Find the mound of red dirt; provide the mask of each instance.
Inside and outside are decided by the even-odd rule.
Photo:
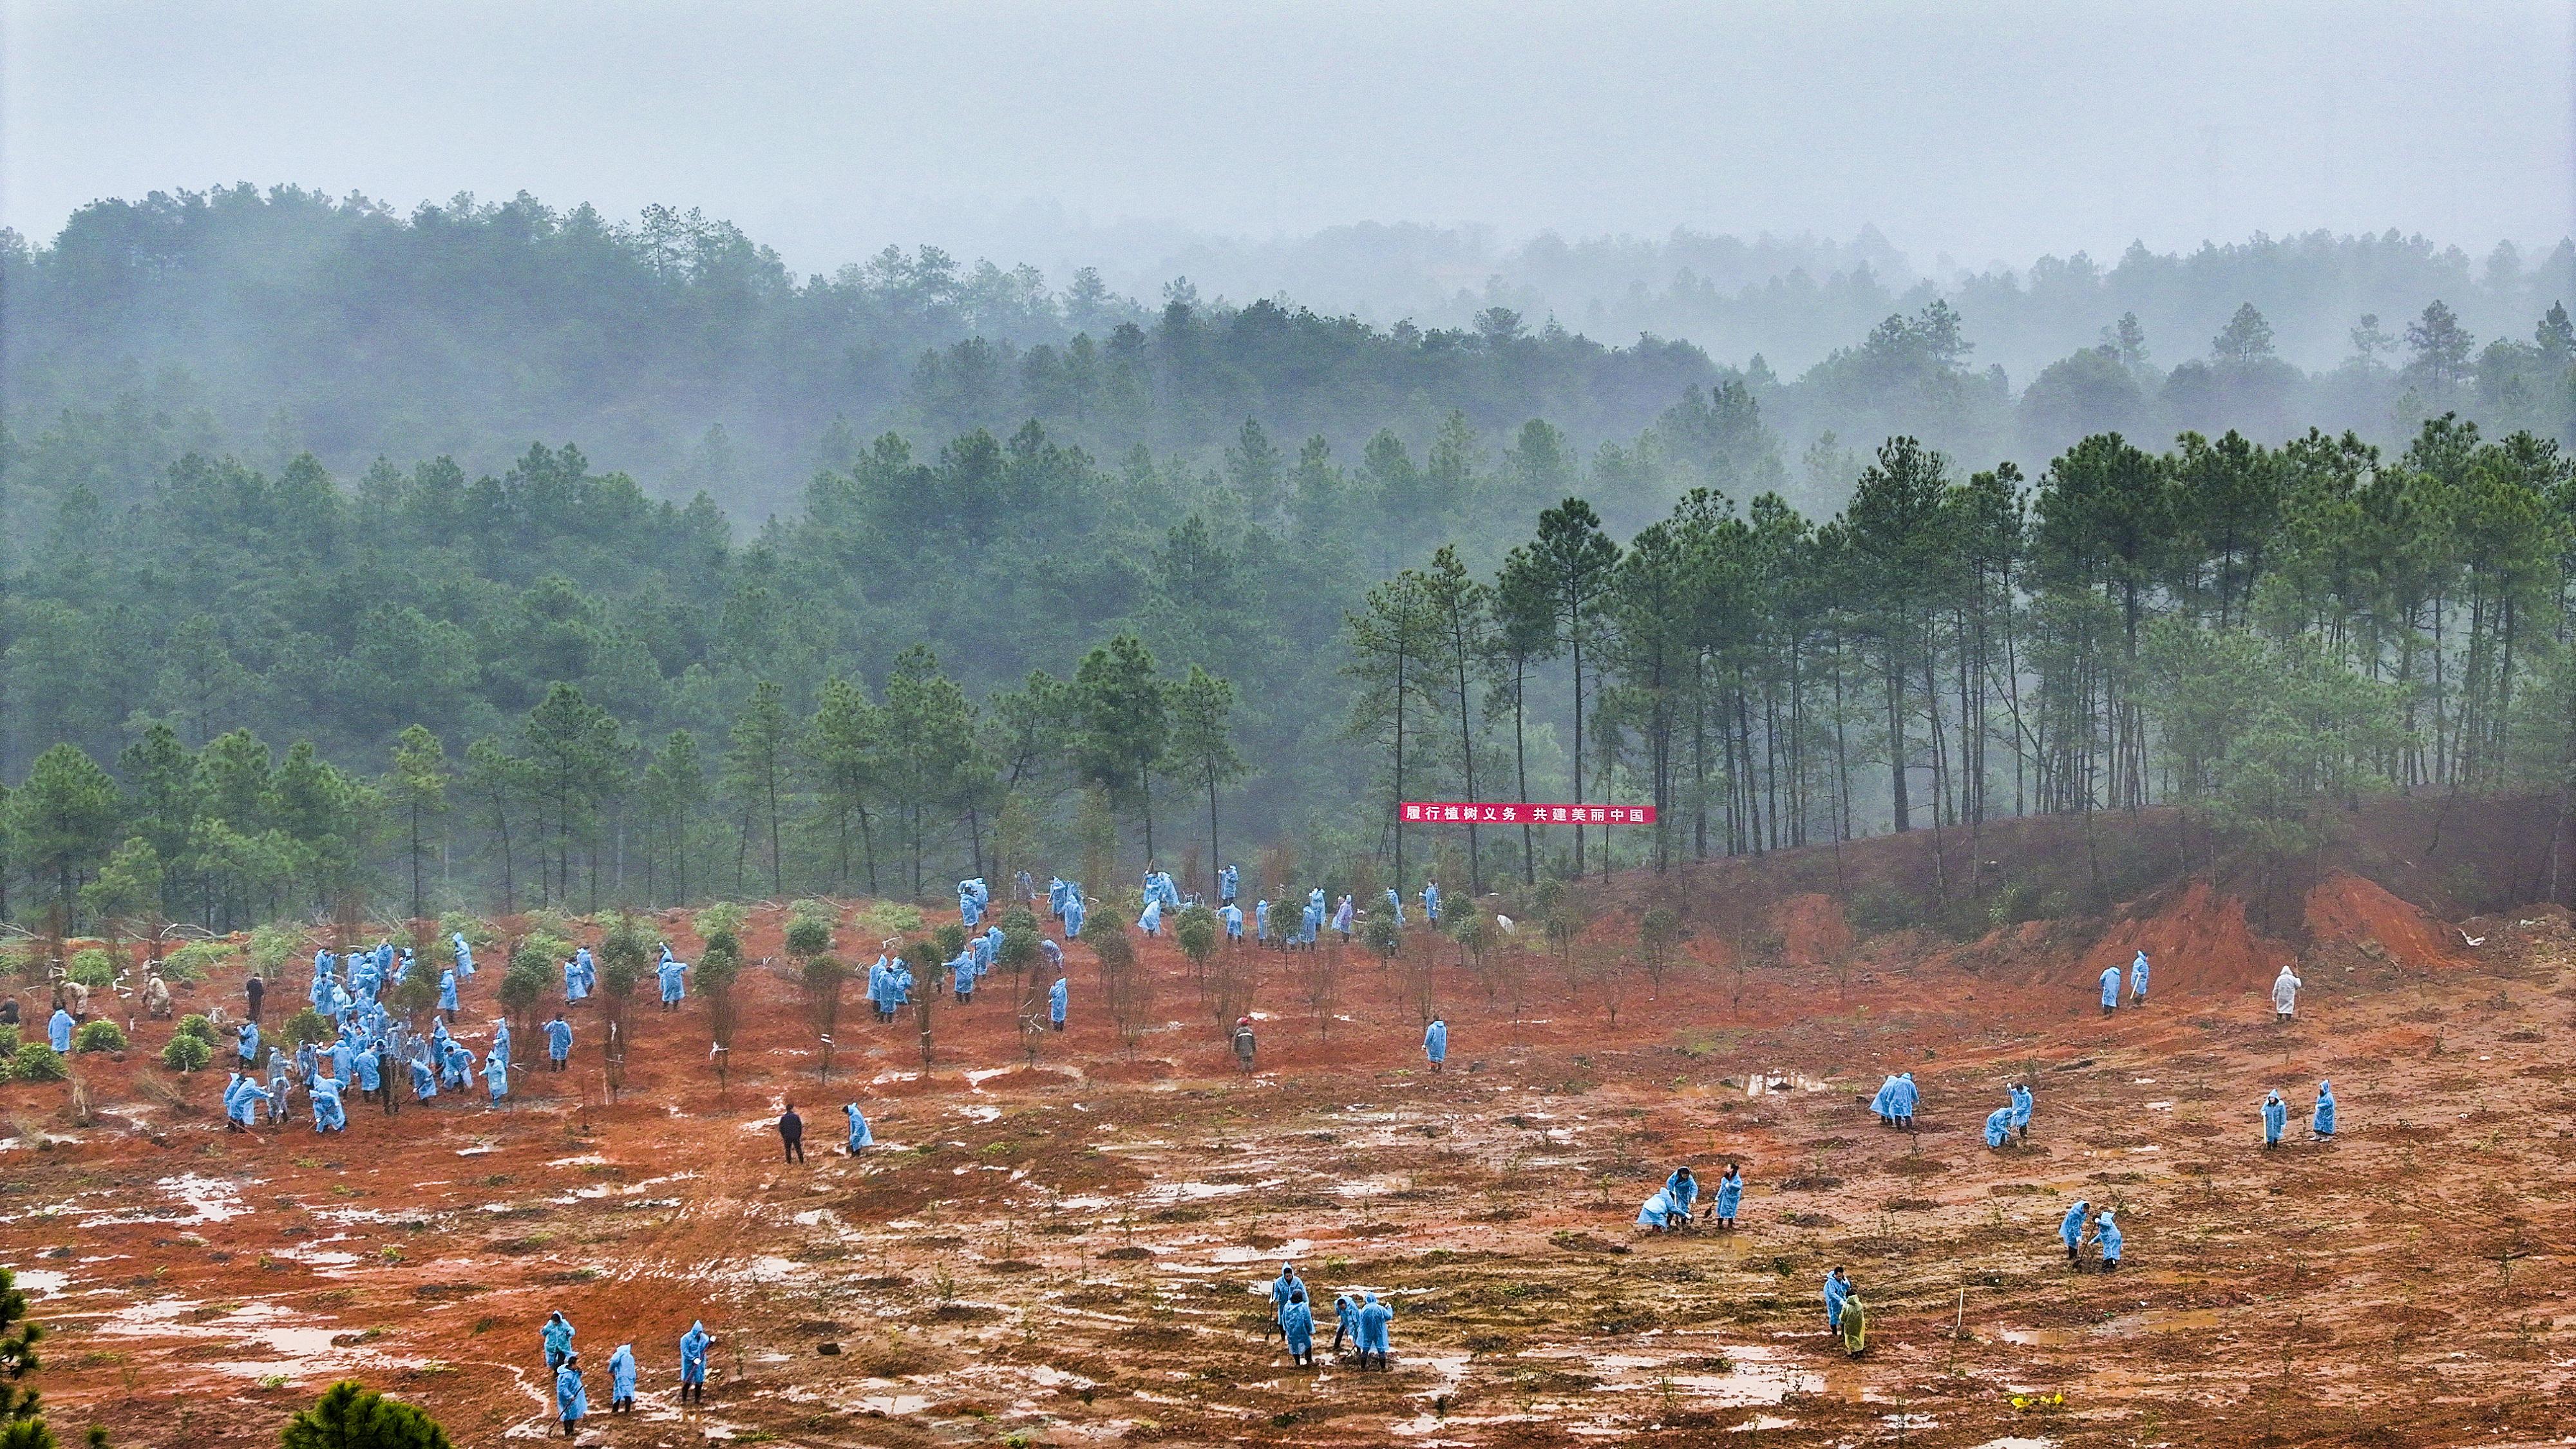
[[[2450,928],[2366,878],[2339,871],[2330,873],[2306,895],[2304,921],[2317,943],[2349,945],[2369,952],[2375,944],[2401,965],[2419,967],[2461,965],[2461,942]]]
[[[2146,950],[2152,964],[2151,995],[2230,993],[2264,986],[2295,956],[2289,945],[2257,933],[2248,923],[2244,899],[2219,892],[2205,879],[2192,879],[2178,892],[2163,897],[2150,908],[2114,923],[2081,958],[2073,980],[2088,984],[2109,966],[2126,968],[2137,951]]]
[[[1855,938],[1840,906],[1832,897],[1817,892],[1785,896],[1770,911],[1770,925],[1781,937],[1785,962],[1796,967],[1828,964],[1847,956]]]

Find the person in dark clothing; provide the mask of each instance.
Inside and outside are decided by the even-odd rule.
[[[805,1161],[801,1143],[803,1128],[802,1120],[791,1102],[787,1106],[777,1125],[782,1141],[785,1160],[801,1163]]]
[[[19,1002],[15,996],[9,996],[4,1002],[0,1002],[0,1025],[17,1026],[21,1022]]]
[[[259,975],[253,974],[246,979],[244,986],[247,1005],[247,1019],[255,1024],[260,1020],[265,985]]]
[[[379,1042],[378,1049],[380,1092],[384,1113],[388,1115],[398,1115],[397,1096],[395,1085],[398,1074],[397,1067],[405,1065],[398,1060],[390,1038]]]

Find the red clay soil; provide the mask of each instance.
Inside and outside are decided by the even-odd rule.
[[[2296,957],[2289,945],[2259,934],[2248,924],[2244,899],[2217,891],[2207,880],[2195,879],[2142,914],[2117,921],[2081,956],[2072,976],[2059,978],[2081,984],[2097,977],[2106,967],[2126,968],[2138,950],[2146,950],[2152,963],[2151,993],[2159,995],[2228,994],[2261,987]]]
[[[1785,964],[1800,967],[1823,965],[1844,958],[1854,945],[1854,935],[1838,902],[1820,893],[1802,893],[1781,899],[1768,915],[1771,928],[1780,934]]]
[[[2371,942],[2389,952],[2399,964],[2416,967],[2455,966],[2462,964],[2461,940],[2453,928],[2433,921],[2425,913],[2368,879],[2343,872],[2332,872],[2305,896],[2305,920],[2317,943],[2348,945],[2366,949]]]

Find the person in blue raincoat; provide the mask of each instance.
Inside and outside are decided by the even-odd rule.
[[[2003,1148],[2010,1136],[2014,1109],[2010,1104],[1994,1110],[1986,1120],[1984,1132],[1986,1145],[1991,1149]]]
[[[1426,921],[1430,925],[1436,927],[1440,920],[1441,894],[1436,878],[1428,881],[1421,894],[1421,899]]]
[[[1331,925],[1342,937],[1345,945],[1349,944],[1355,920],[1355,907],[1350,895],[1344,894],[1336,905]]]
[[[1346,1341],[1356,1345],[1358,1338],[1358,1301],[1347,1294],[1338,1294],[1334,1306],[1336,1325],[1335,1337],[1329,1351],[1337,1357],[1342,1353]]]
[[[2150,973],[2150,962],[2146,952],[2141,948],[2136,954],[2130,969],[2131,1005],[2142,1006],[2147,1002]]]
[[[470,945],[462,931],[452,934],[455,973],[461,977],[470,977],[475,969]]]
[[[255,1023],[245,1022],[240,1025],[237,1035],[237,1052],[245,1071],[256,1071],[261,1034]],[[57,1052],[69,1050],[68,1027],[55,1027],[62,1039],[54,1045]],[[58,1010],[55,1015],[57,1022],[68,1023],[68,1015]]]
[[[612,1353],[608,1365],[611,1381],[612,1399],[610,1409],[611,1414],[632,1413],[636,1387],[637,1365],[630,1344],[620,1344]]]
[[[1269,922],[1270,912],[1270,902],[1265,898],[1256,900],[1254,914],[1254,928],[1256,944],[1267,945],[1271,942]]]
[[[1395,887],[1388,887],[1385,892],[1386,901],[1397,927],[1401,930],[1407,923],[1406,914],[1400,893]]]
[[[412,1041],[408,1060],[416,1102],[425,1104],[435,1098],[438,1092],[436,1069],[432,1061],[429,1039],[416,1036]]]
[[[1380,1371],[1389,1368],[1389,1326],[1393,1316],[1391,1308],[1380,1302],[1374,1292],[1369,1292],[1360,1307],[1358,1318],[1361,1363],[1364,1368],[1370,1356],[1375,1355]]]
[[[1239,893],[1239,869],[1235,864],[1229,864],[1220,872],[1218,884],[1221,905],[1233,905]]]
[[[270,1104],[270,1118],[273,1123],[283,1119],[288,1098],[289,1066],[286,1056],[282,1049],[272,1046],[269,1050],[270,1075],[268,1093]]]
[[[1069,1000],[1069,981],[1060,974],[1049,989],[1049,1020],[1051,1029],[1060,1033],[1066,1029]]]
[[[1269,1294],[1273,1312],[1273,1330],[1284,1332],[1284,1311],[1291,1298],[1302,1292],[1303,1285],[1291,1264],[1283,1264],[1280,1274],[1269,1284]]]
[[[981,906],[973,889],[977,882],[969,880],[958,882],[958,893],[961,922],[966,929],[972,931],[981,924]]]
[[[1889,1105],[1896,1126],[1906,1131],[1912,1131],[1920,1094],[1910,1072],[1899,1074],[1891,1090]]]
[[[1064,913],[1065,933],[1068,939],[1079,938],[1087,912],[1087,906],[1078,892],[1071,892],[1068,897]]]
[[[854,1156],[863,1148],[874,1145],[872,1132],[858,1104],[853,1102],[844,1104],[848,1127],[846,1149],[849,1155]]]
[[[1224,927],[1225,937],[1229,942],[1238,943],[1243,939],[1244,914],[1240,907],[1228,902],[1219,913]]]
[[[1677,1169],[1641,1208],[1636,1219],[1636,1225],[1662,1231],[1680,1228],[1688,1223],[1698,1192],[1697,1183],[1687,1166]]]
[[[656,968],[662,1008],[666,1011],[678,1009],[686,994],[686,974],[689,969],[688,965],[677,960],[665,945],[659,964]]]
[[[457,971],[453,968],[441,971],[437,1009],[451,1017],[459,1011]]]
[[[2112,1015],[2118,1007],[2121,987],[2121,972],[2119,967],[2115,964],[2105,968],[2100,978],[2101,1005],[2104,1016]]]
[[[1048,890],[1049,912],[1060,919],[1064,914],[1066,894],[1066,883],[1061,876],[1050,878]]]
[[[706,1375],[706,1356],[708,1348],[716,1341],[705,1330],[702,1321],[697,1321],[680,1339],[681,1400],[684,1404],[694,1402],[703,1406]]]
[[[72,1050],[76,1021],[67,1010],[57,1006],[48,1021],[48,1044],[56,1054],[66,1054]],[[244,1060],[255,1062],[256,1037],[255,1028],[245,1023],[243,1030],[255,1034],[245,1039],[251,1044],[243,1049]]]
[[[961,950],[959,955],[947,963],[954,1000],[961,1005],[970,1004],[976,980],[974,961],[971,950]]]
[[[2084,1200],[2077,1200],[2062,1219],[2059,1234],[2071,1266],[2081,1271],[2080,1250],[2090,1212],[2090,1203]]]
[[[1435,1017],[1426,1029],[1423,1048],[1431,1070],[1435,1073],[1443,1071],[1448,1044],[1448,1029],[1443,1018]]]
[[[2311,1126],[2313,1136],[2319,1139],[2329,1139],[2335,1135],[2337,1123],[2337,1103],[2332,1090],[2330,1081],[2321,1081]]]
[[[579,1422],[588,1413],[588,1400],[579,1365],[579,1354],[568,1354],[555,1374],[555,1397],[557,1414],[567,1440],[577,1436]]]
[[[1745,1182],[1738,1164],[1729,1163],[1716,1188],[1711,1213],[1715,1225],[1722,1231],[1733,1230],[1738,1215]]]
[[[2277,1089],[2270,1091],[2261,1108],[2265,1148],[2274,1148],[2279,1146],[2286,1128],[2287,1108]]]
[[[483,1067],[490,1107],[500,1107],[507,1098],[509,1089],[507,1059],[499,1048],[495,1047],[487,1055]]]
[[[562,965],[564,998],[568,1004],[576,1004],[585,999],[587,995],[586,974],[579,958],[567,958]]]
[[[372,1042],[362,1039],[350,1060],[355,1083],[362,1097],[373,1096],[382,1090],[383,1083],[378,1054]]]
[[[566,1071],[573,1044],[573,1029],[558,1011],[545,1027],[551,1071]]]
[[[1280,1313],[1280,1323],[1287,1348],[1294,1364],[1303,1367],[1313,1367],[1313,1316],[1305,1289],[1300,1285]]]
[[[541,1345],[548,1368],[559,1368],[572,1354],[572,1344],[576,1336],[576,1330],[562,1310],[553,1310],[541,1327]]]
[[[1839,1333],[1843,1306],[1853,1287],[1843,1267],[1837,1265],[1829,1273],[1824,1285],[1823,1296],[1830,1331]]]
[[[2009,1089],[2012,1100],[2012,1126],[2020,1141],[2026,1144],[2030,1125],[2035,1106],[2035,1100],[2031,1089],[2027,1083],[2017,1083]]]
[[[243,1132],[256,1125],[255,1113],[258,1106],[267,1104],[268,1098],[255,1079],[236,1071],[231,1076],[222,1098],[228,1131]]]
[[[1137,923],[1139,929],[1149,937],[1159,937],[1163,906],[1160,898],[1151,898],[1146,901]]]
[[[1323,908],[1310,901],[1303,911],[1298,943],[1310,949],[1316,944],[1324,921]]]
[[[2095,1218],[2093,1240],[2099,1247],[2102,1259],[2101,1271],[2107,1274],[2117,1270],[2121,1262],[2123,1239],[2121,1231],[2114,1221],[2113,1209],[2105,1208]]]
[[[342,1099],[343,1079],[331,1076],[320,1076],[310,1084],[309,1091],[316,1132],[345,1131],[347,1124]]]

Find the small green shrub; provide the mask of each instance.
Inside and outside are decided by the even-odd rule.
[[[113,1021],[93,1020],[79,1026],[74,1039],[75,1051],[83,1053],[124,1050],[128,1043],[125,1033]]]
[[[312,1007],[308,1006],[297,1011],[285,1021],[281,1030],[289,1042],[296,1044],[319,1043],[330,1035],[330,1029],[324,1018]]]
[[[203,981],[210,972],[229,964],[239,953],[235,947],[219,942],[191,942],[165,955],[162,962],[163,975],[174,982],[194,984]]]
[[[68,963],[68,975],[70,979],[94,990],[111,987],[116,979],[117,967],[115,958],[106,949],[94,947],[75,952]]]
[[[49,1082],[63,1079],[68,1073],[63,1058],[43,1042],[26,1042],[19,1046],[10,1058],[10,1078],[22,1082]]]
[[[1906,928],[1922,922],[1925,915],[1922,905],[1901,889],[1889,884],[1873,882],[1862,886],[1853,893],[1847,911],[1849,922],[1862,935],[1875,935]]]
[[[263,976],[272,977],[289,957],[300,953],[304,937],[303,930],[278,923],[273,923],[253,929],[247,947],[253,963]]]
[[[213,1048],[207,1041],[196,1036],[183,1033],[175,1036],[166,1044],[160,1054],[161,1063],[169,1069],[183,1073],[204,1070],[213,1061]]]
[[[731,902],[719,902],[699,910],[694,917],[694,925],[701,938],[709,940],[720,934],[729,935],[738,939],[748,915],[744,906]]]
[[[5,1077],[6,1059],[15,1053],[21,1040],[20,1030],[17,1026],[0,1025],[0,1077]]]
[[[176,1026],[176,1031],[179,1036],[195,1038],[211,1046],[217,1042],[217,1030],[206,1015],[192,1014],[181,1017]]]
[[[459,911],[449,911],[441,914],[437,926],[438,943],[447,953],[452,954],[452,939],[455,934],[464,933],[470,947],[479,954],[496,947],[502,942],[498,931],[488,922]]]
[[[870,905],[860,912],[855,921],[856,927],[872,941],[914,935],[922,929],[924,918],[918,907],[898,902],[878,902]]]

